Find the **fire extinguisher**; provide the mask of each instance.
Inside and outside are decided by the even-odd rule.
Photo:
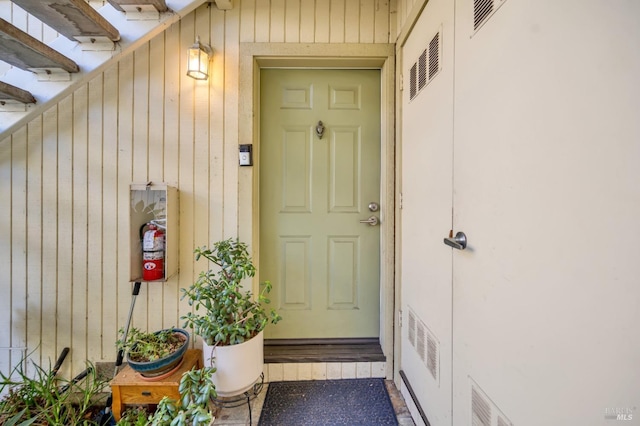
[[[142,226],[140,230],[142,245],[143,256],[142,263],[142,277],[143,281],[150,281],[159,280],[164,278],[165,235],[162,229],[153,223],[147,223]],[[145,228],[148,228],[145,233]]]

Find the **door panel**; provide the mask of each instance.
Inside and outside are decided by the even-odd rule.
[[[380,200],[380,72],[376,70],[283,70],[269,69],[261,71],[260,214],[260,277],[275,283],[271,299],[284,318],[276,327],[267,327],[267,338],[304,338],[379,337],[379,227],[359,223],[372,215],[366,205]],[[324,132],[320,138],[315,129],[319,121],[323,122]]]
[[[401,304],[403,313],[400,367],[404,372],[431,424],[435,426],[451,424],[451,300],[451,249],[442,243],[451,228],[452,184],[453,73],[452,62],[453,38],[452,19],[453,9],[450,1],[432,0],[427,5],[403,48],[402,55],[403,88],[402,95],[402,164],[401,187],[402,197],[401,220]]]
[[[640,179],[640,127],[638,123],[640,59],[638,53],[640,2],[609,3],[590,1],[565,1],[560,9],[555,1],[506,2],[472,38],[473,12],[466,1],[457,1],[454,179],[454,229],[466,232],[470,248],[454,252],[454,424],[469,424],[476,414],[472,408],[485,400],[495,422],[504,413],[503,424],[532,425],[608,425],[607,409],[615,421],[617,411],[636,420],[639,390],[637,362],[640,356],[636,325],[640,323],[638,282],[640,250],[635,243],[624,244],[625,236],[640,235],[638,183]]]

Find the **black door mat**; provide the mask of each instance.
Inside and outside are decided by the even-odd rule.
[[[350,426],[361,425],[373,426],[384,425],[398,425],[394,411],[384,383],[384,379],[353,379],[309,381],[275,382],[269,384],[259,422],[259,426],[336,425],[346,425]]]

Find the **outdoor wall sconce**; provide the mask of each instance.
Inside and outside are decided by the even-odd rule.
[[[213,52],[211,47],[205,44],[201,44],[199,36],[197,36],[195,42],[188,50],[188,64],[187,75],[197,80],[207,80],[209,73],[209,65],[210,57]]]

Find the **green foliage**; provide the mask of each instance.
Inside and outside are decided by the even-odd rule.
[[[154,415],[149,418],[149,425],[156,426],[202,426],[210,424],[212,420],[212,416],[209,409],[209,401],[217,396],[214,386],[211,379],[216,368],[207,367],[200,369],[193,369],[183,374],[179,385],[180,401],[175,401],[165,396],[159,403]]]
[[[237,240],[230,239],[214,243],[213,248],[201,247],[195,250],[196,261],[203,257],[219,267],[215,270],[211,269],[201,272],[196,282],[187,289],[181,289],[183,294],[181,299],[187,298],[189,305],[195,307],[195,312],[190,312],[181,318],[185,321],[185,327],[190,327],[209,344],[231,345],[238,344],[250,339],[264,329],[269,322],[276,324],[281,318],[273,308],[268,313],[264,306],[271,301],[265,296],[272,290],[272,284],[268,281],[263,282],[263,288],[255,301],[251,292],[242,290],[241,281],[246,278],[254,277],[256,271],[247,249],[247,245]]]
[[[163,358],[171,354],[184,345],[184,341],[183,336],[178,333],[174,333],[173,328],[163,330],[155,332],[144,332],[134,327],[128,332],[126,342],[120,339],[116,341],[117,348],[127,352],[130,359],[137,362],[148,362]],[[120,335],[124,335],[124,329],[119,330]]]
[[[87,375],[81,381],[61,379],[54,376],[50,367],[46,370],[33,362],[33,373],[28,375],[25,369],[26,362],[20,362],[7,377],[0,371],[0,392],[8,391],[0,402],[0,424],[23,426],[32,425],[46,425],[85,426],[98,425],[95,415],[104,405],[108,388],[108,383],[98,375],[92,364],[87,363]]]
[[[130,407],[123,411],[120,419],[117,423],[118,426],[147,426],[149,423],[149,416],[147,412],[145,407]]]
[[[6,426],[28,426],[32,424],[36,421],[39,419],[36,417],[27,420],[21,421],[23,422],[18,423],[22,417],[26,412],[26,408],[19,413],[13,416],[3,423]]]

